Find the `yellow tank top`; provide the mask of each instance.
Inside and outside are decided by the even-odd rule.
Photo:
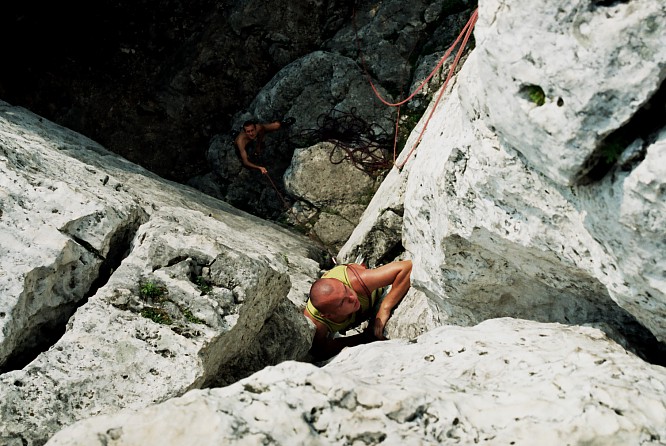
[[[308,299],[306,309],[311,316],[318,321],[326,325],[332,333],[343,331],[353,326],[357,325],[366,320],[366,316],[376,303],[377,299],[381,294],[383,289],[380,288],[372,292],[369,298],[363,294],[357,293],[361,307],[359,310],[351,315],[345,321],[339,322],[332,321],[322,316],[319,311],[315,308],[310,299]],[[332,278],[338,280],[347,286],[352,287],[347,273],[348,265],[338,265],[321,276],[324,278]]]

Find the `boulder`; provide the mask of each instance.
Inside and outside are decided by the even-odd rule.
[[[291,165],[284,175],[285,186],[288,192],[300,202],[293,209],[294,223],[310,227],[322,242],[336,251],[346,242],[364,210],[377,188],[379,183],[377,179],[362,169],[362,165],[356,164],[350,150],[330,142],[324,142],[313,146],[295,150]]]
[[[593,2],[543,1],[537,9],[530,0],[512,1],[510,10],[502,1],[490,0],[482,4],[475,34],[478,45],[480,91],[488,126],[493,128],[503,143],[519,151],[533,168],[560,184],[569,185],[589,181],[585,177],[605,158],[618,156],[615,152],[625,148],[637,138],[645,136],[665,123],[653,113],[663,114],[664,92],[644,117],[639,111],[650,104],[660,89],[665,78],[666,50],[663,37],[666,32],[666,11],[662,3],[645,0],[634,2]]]

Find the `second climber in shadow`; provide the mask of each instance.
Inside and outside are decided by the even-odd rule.
[[[234,141],[243,165],[249,168],[258,170],[263,174],[267,174],[267,168],[256,164],[250,160],[249,152],[252,152],[252,158],[256,160],[261,158],[265,145],[265,137],[267,133],[273,132],[279,130],[284,127],[289,127],[295,122],[295,118],[287,118],[281,121],[275,121],[268,123],[258,123],[254,120],[248,120],[243,123],[242,130],[236,137]]]

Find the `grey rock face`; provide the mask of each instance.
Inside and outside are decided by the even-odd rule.
[[[279,120],[287,116],[296,119],[294,126],[266,135],[266,147],[260,159],[249,156],[254,162],[267,167],[270,180],[254,171],[242,168],[231,137],[221,135],[213,140],[207,152],[207,157],[214,171],[205,178],[197,178],[190,183],[195,186],[256,215],[277,219],[280,215],[289,217],[289,208],[296,200],[281,179],[291,164],[295,149],[323,142],[336,136],[322,134],[320,127],[324,116],[338,116],[356,118],[365,125],[376,135],[389,135],[393,126],[392,111],[375,101],[372,91],[361,69],[349,58],[318,50],[286,66],[261,90],[246,112],[238,114],[235,118],[234,128],[240,129],[244,120],[253,119],[263,122]]]
[[[361,67],[350,58],[334,53],[323,51],[315,51],[293,62],[282,69],[260,92],[248,108],[249,113],[261,120],[273,119],[274,114],[290,116],[296,119],[293,130],[296,137],[295,144],[300,145],[299,134],[304,130],[316,128],[320,116],[328,113],[333,109],[343,112],[352,112],[365,120],[378,126],[378,133],[391,131],[393,122],[391,110],[376,101],[374,94]],[[240,115],[237,119],[238,126],[243,123],[244,116]],[[389,95],[381,85],[380,92],[385,95]]]
[[[208,170],[204,156],[206,146],[214,135],[230,130],[232,116],[247,106],[258,92],[283,66],[316,49],[348,19],[351,3],[344,1],[274,1],[270,3],[256,1],[176,0],[136,2],[128,0],[81,5],[67,4],[57,8],[38,8],[33,4],[18,5],[6,11],[1,19],[2,38],[14,41],[6,56],[11,60],[0,77],[0,98],[15,105],[24,105],[48,119],[84,134],[103,144],[106,148],[169,179],[183,182]],[[45,64],[45,59],[59,62]]]
[[[385,1],[380,4],[357,4],[353,16],[358,22],[358,36],[364,46],[364,58],[359,54],[356,42],[356,31],[347,14],[347,23],[340,23],[340,29],[318,49],[284,66],[261,90],[248,106],[234,115],[232,129],[239,130],[246,119],[255,119],[261,122],[279,120],[287,116],[295,118],[296,124],[287,131],[269,135],[266,153],[254,162],[268,168],[271,182],[239,166],[230,135],[217,135],[208,148],[207,158],[213,172],[191,179],[189,184],[263,218],[278,219],[291,218],[290,205],[300,206],[283,186],[281,177],[289,167],[294,150],[337,139],[323,122],[341,117],[353,122],[345,132],[357,133],[359,126],[367,126],[374,136],[383,139],[385,152],[390,152],[397,111],[380,103],[370,83],[377,89],[377,94],[389,101],[398,100],[397,92],[423,80],[436,65],[445,48],[451,44],[468,17],[469,2],[412,2]],[[232,15],[232,26],[240,33],[251,29],[270,15],[272,24],[275,20],[270,9],[248,1]],[[418,95],[418,99],[409,103],[410,113],[403,111],[401,124],[403,135],[407,133],[433,93],[432,86],[442,82],[436,75],[435,80]],[[294,7],[284,8],[293,13],[284,20],[286,29],[303,26],[297,18],[310,16]],[[337,249],[352,228],[343,223],[345,227],[336,235],[319,237]],[[328,233],[335,224],[335,219],[323,218],[319,229]],[[391,161],[389,153],[382,156],[388,161],[379,175],[384,175]],[[341,5],[326,4],[326,8],[340,12]],[[411,74],[411,60],[417,60],[418,68]],[[278,7],[277,17],[286,13]],[[268,33],[270,40],[277,34]]]
[[[305,222],[323,243],[337,251],[346,241],[359,220],[367,204],[377,189],[378,181],[353,163],[345,149],[330,143],[321,143],[305,149],[295,150],[291,165],[284,175],[285,186],[291,195],[300,201],[293,207],[294,224]]]
[[[455,16],[468,8],[472,8],[474,2],[466,1],[451,2],[446,0],[428,1],[417,0],[411,2],[389,1],[356,5],[352,21],[338,31],[333,38],[325,42],[324,46],[328,51],[332,51],[354,59],[360,65],[364,64],[373,78],[387,89],[395,91],[406,90],[418,76],[411,72],[413,64],[410,60],[418,59],[417,66],[421,68],[430,61],[431,57],[447,47],[453,42],[466,20],[461,21]],[[436,62],[430,65],[430,70],[435,66]],[[469,11],[464,14],[469,18]]]

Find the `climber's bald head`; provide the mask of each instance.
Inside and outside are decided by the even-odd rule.
[[[310,291],[310,300],[312,304],[324,317],[333,318],[343,318],[347,317],[361,308],[361,304],[356,293],[351,287],[347,286],[337,279],[329,278],[321,278],[314,282]]]
[[[309,295],[311,301],[314,307],[318,309],[321,312],[325,312],[330,297],[335,291],[335,285],[341,282],[331,278],[322,278],[315,281],[311,287]]]

